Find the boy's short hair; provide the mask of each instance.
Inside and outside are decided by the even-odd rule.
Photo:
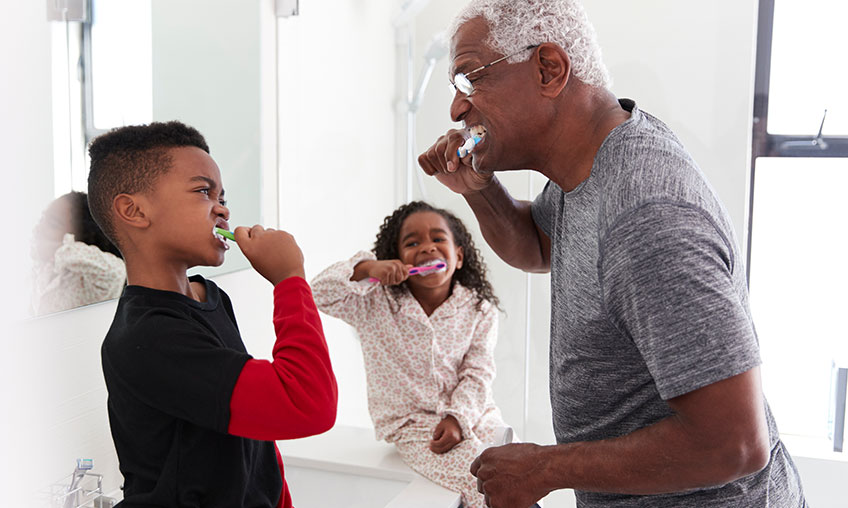
[[[209,148],[204,138],[197,130],[178,121],[154,122],[147,125],[128,126],[116,128],[94,139],[89,146],[90,168],[88,179],[88,203],[92,216],[108,238],[120,248],[111,212],[112,202],[117,195],[144,192],[151,189],[157,178],[169,170],[172,162],[167,150],[177,147],[197,147],[209,153]]]

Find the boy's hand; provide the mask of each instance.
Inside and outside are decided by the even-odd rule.
[[[462,433],[460,425],[453,415],[448,415],[434,428],[433,439],[430,443],[430,448],[434,453],[441,454],[446,453],[462,440]]]
[[[243,227],[237,227],[234,231],[234,236],[241,250],[257,272],[268,280],[275,286],[284,279],[294,276],[305,278],[302,253],[293,236],[284,231],[270,228],[266,229],[260,225],[256,225],[251,228]]]
[[[364,275],[362,278],[369,277],[379,279],[380,283],[387,286],[400,284],[405,280],[409,278],[409,270],[414,266],[402,263],[400,260],[368,260],[360,263],[355,267],[354,280],[362,280],[355,278],[358,272]]]

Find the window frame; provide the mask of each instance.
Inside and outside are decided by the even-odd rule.
[[[776,0],[759,0],[758,23],[756,46],[755,79],[752,131],[752,147],[750,167],[749,198],[746,261],[746,275],[749,288],[750,283],[756,167],[758,157],[781,158],[848,158],[848,136],[825,136],[820,133],[815,136],[800,136],[773,134],[768,133],[768,114],[775,4]],[[836,405],[833,426],[833,451],[842,453],[846,421],[845,395],[848,384],[848,370],[839,367],[836,384]]]
[[[747,278],[750,286],[750,274],[756,168],[756,161],[760,157],[848,158],[848,136],[806,136],[771,134],[767,131],[768,119],[769,94],[774,22],[775,0],[759,0],[753,110],[751,166],[749,188],[748,227],[746,256]]]
[[[94,97],[92,65],[92,37],[93,15],[83,23],[82,30],[82,43],[80,63],[80,76],[82,92],[81,105],[81,113],[83,125],[84,141],[86,147],[96,137],[109,131],[105,129],[97,129],[94,125]],[[92,13],[93,5],[89,5],[90,12]]]

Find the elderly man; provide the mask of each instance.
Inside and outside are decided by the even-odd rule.
[[[608,89],[608,78],[592,29],[581,6],[573,0],[473,0],[457,17],[452,31],[450,76],[456,91],[449,113],[467,129],[448,131],[418,158],[422,169],[465,198],[477,217],[486,240],[508,264],[528,272],[552,272],[550,383],[556,445],[514,444],[487,450],[471,465],[481,490],[492,508],[525,508],[555,489],[574,488],[580,507],[797,507],[806,504],[797,471],[781,440],[760,386],[758,343],[749,309],[744,265],[728,214],[683,146],[662,122],[637,108],[632,100],[616,99]],[[514,200],[495,177],[496,171],[535,169],[550,180],[533,203]],[[457,150],[471,148],[470,132],[481,139],[462,159]]]

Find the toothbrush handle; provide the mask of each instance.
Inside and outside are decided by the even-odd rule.
[[[409,270],[408,275],[414,275],[427,271],[442,268],[445,266],[441,262],[440,264],[429,266],[414,267]],[[373,277],[369,277],[369,282],[379,282],[379,279]]]
[[[420,272],[418,271],[424,271],[424,268],[423,268],[416,267],[409,270],[409,275],[414,275],[418,273]],[[368,281],[371,282],[379,282],[381,281],[377,278],[373,277],[369,277]]]
[[[474,137],[467,139],[463,145],[457,149],[457,157],[463,158],[470,154],[474,147],[482,138],[475,136]]]
[[[445,267],[445,263],[438,263],[440,264],[425,266],[415,267],[409,270],[409,274],[412,275],[417,274],[428,271],[440,269]]]
[[[233,233],[227,230],[220,228],[216,228],[216,231],[221,235],[231,240],[235,241],[235,237]]]

